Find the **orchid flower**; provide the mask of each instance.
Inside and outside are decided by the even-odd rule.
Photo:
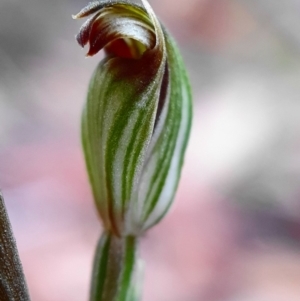
[[[172,203],[178,184],[190,130],[192,112],[190,87],[182,59],[172,38],[158,19],[147,1],[142,0],[142,6],[122,0],[100,0],[90,3],[72,18],[76,19],[89,17],[82,26],[76,38],[81,47],[89,44],[88,56],[92,56],[104,49],[106,55],[96,68],[89,85],[87,99],[82,117],[82,138],[86,164],[95,202],[104,227],[104,231],[96,252],[91,293],[91,301],[138,300],[135,281],[137,270],[137,239],[148,229],[160,221],[166,213]]]

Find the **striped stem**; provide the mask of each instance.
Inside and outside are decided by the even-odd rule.
[[[113,234],[104,231],[99,241],[96,251],[93,268],[90,301],[138,301],[136,283],[135,283],[137,271],[137,238],[133,236],[119,237]]]

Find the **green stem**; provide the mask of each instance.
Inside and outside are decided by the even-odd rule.
[[[92,278],[90,301],[137,301],[135,280],[137,271],[137,238],[133,236],[118,237],[110,233],[104,232],[99,241],[96,251],[94,262]]]

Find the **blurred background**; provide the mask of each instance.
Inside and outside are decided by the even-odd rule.
[[[178,41],[192,81],[194,100],[194,121],[182,177],[174,206],[165,219],[145,235],[141,244],[141,255],[146,264],[143,301],[300,301],[300,31],[300,0],[149,0],[150,4]],[[40,1],[36,0],[0,0],[0,187],[5,198],[27,279],[32,300],[43,301],[88,300],[89,282],[93,253],[101,228],[91,197],[80,144],[80,114],[85,98],[89,79],[101,55],[88,59],[84,59],[85,51],[76,44],[74,36],[83,22],[71,20],[71,14],[77,13],[88,2],[83,0]]]

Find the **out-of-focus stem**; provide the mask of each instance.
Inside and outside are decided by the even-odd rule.
[[[93,268],[91,290],[90,301],[138,301],[137,296],[135,296],[135,281],[137,270],[137,238],[133,236],[118,237],[110,233],[104,232],[100,239],[96,251]]]
[[[0,191],[0,301],[8,301],[13,300],[24,301],[28,301],[30,300],[25,279],[16,244],[13,234],[9,219],[6,211],[5,204]]]

